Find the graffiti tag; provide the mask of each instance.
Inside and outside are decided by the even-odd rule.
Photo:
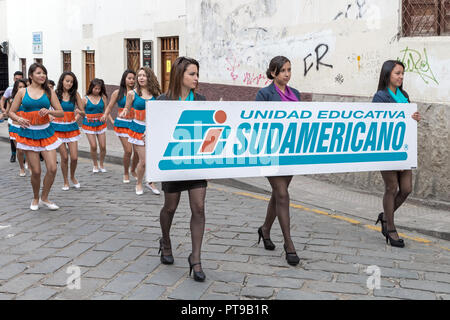
[[[418,74],[426,84],[429,84],[429,81],[432,81],[439,85],[439,83],[435,76],[429,63],[427,52],[425,48],[423,50],[423,54],[419,51],[406,47],[406,49],[402,50],[403,56],[401,59],[399,58],[396,59],[400,61],[404,64],[406,69],[405,72],[410,72]]]
[[[324,63],[322,61],[325,56],[326,56],[329,50],[329,46],[326,44],[320,44],[315,48],[316,64],[316,70],[319,71],[321,65],[329,68],[333,68],[333,65]],[[311,62],[308,66],[308,59],[314,55],[311,53],[305,57],[304,60],[304,68],[305,68],[304,72],[304,76],[306,77],[308,73],[314,65],[314,62]],[[324,50],[321,54],[321,48],[324,48]]]

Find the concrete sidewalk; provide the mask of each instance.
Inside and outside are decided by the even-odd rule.
[[[361,190],[352,190],[348,188],[320,181],[304,176],[295,176],[291,184],[289,191],[292,200],[305,206],[321,209],[331,213],[337,214],[354,219],[366,224],[374,223],[378,215],[382,210],[382,194],[368,194]],[[412,231],[450,241],[450,210],[437,209],[418,204],[413,201],[407,201],[399,210],[396,215],[396,224],[398,228]],[[216,183],[257,193],[270,195],[270,186],[266,178],[245,178],[240,179],[215,180]],[[119,140],[112,130],[107,131],[107,155],[106,162],[122,164],[123,149]],[[90,158],[88,138],[83,134],[79,144],[79,156],[85,158]],[[9,137],[6,121],[0,125],[0,140],[8,142]],[[121,181],[122,176],[116,178]]]

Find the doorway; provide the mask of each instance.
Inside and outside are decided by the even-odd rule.
[[[161,67],[162,72],[161,79],[162,79],[161,84],[163,93],[166,93],[169,87],[170,79],[170,75],[173,63],[178,58],[179,54],[179,37],[169,37],[167,38],[161,38],[161,55],[162,69]]]
[[[85,85],[86,83],[85,91],[87,92],[91,81],[95,78],[95,52],[93,51],[85,51]]]

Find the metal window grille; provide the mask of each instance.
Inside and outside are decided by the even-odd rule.
[[[137,72],[140,67],[140,39],[127,39],[127,65],[128,69],[130,69],[136,72]]]
[[[450,35],[450,0],[402,0],[402,30],[403,36],[412,37],[435,36]]]
[[[64,72],[69,71],[71,71],[71,53],[69,52],[63,52],[63,70]]]

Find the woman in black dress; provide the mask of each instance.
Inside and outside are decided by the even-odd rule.
[[[294,176],[281,176],[277,177],[267,177],[272,188],[272,193],[270,201],[268,205],[267,212],[264,224],[258,230],[259,242],[263,238],[263,243],[266,250],[275,250],[275,246],[270,238],[270,232],[276,218],[278,218],[284,239],[284,248],[286,255],[286,259],[289,265],[295,266],[299,264],[300,260],[296,252],[290,233],[290,214],[289,212],[290,200],[288,188]],[[267,77],[274,81],[271,85],[258,91],[256,101],[296,102],[301,100],[301,96],[298,90],[288,86],[292,73],[290,60],[283,56],[277,56],[272,59],[267,70]]]
[[[386,240],[391,246],[403,248],[405,245],[404,240],[399,238],[394,222],[394,214],[406,200],[409,195],[412,191],[412,170],[408,170],[392,171],[381,171],[385,187],[385,191],[383,199],[383,212],[379,214],[376,224],[381,221],[382,226],[381,231]],[[409,95],[403,88],[403,84],[405,69],[405,65],[401,62],[394,60],[388,60],[383,64],[379,81],[378,90],[374,97],[372,102],[377,103],[410,103]],[[418,122],[422,119],[419,112],[415,112],[411,117]]]
[[[162,189],[164,192],[164,204],[160,214],[160,221],[162,232],[162,237],[160,243],[161,262],[164,264],[173,264],[174,260],[171,249],[170,230],[175,212],[178,206],[182,191],[188,191],[190,206],[192,214],[190,224],[192,244],[192,252],[188,259],[190,270],[190,275],[194,269],[194,281],[204,281],[206,277],[201,267],[201,248],[205,225],[205,200],[207,184],[206,180],[190,181],[162,182]],[[172,67],[168,92],[157,98],[157,100],[206,101],[205,97],[194,92],[198,88],[199,68],[199,64],[196,60],[184,57],[177,58]]]

